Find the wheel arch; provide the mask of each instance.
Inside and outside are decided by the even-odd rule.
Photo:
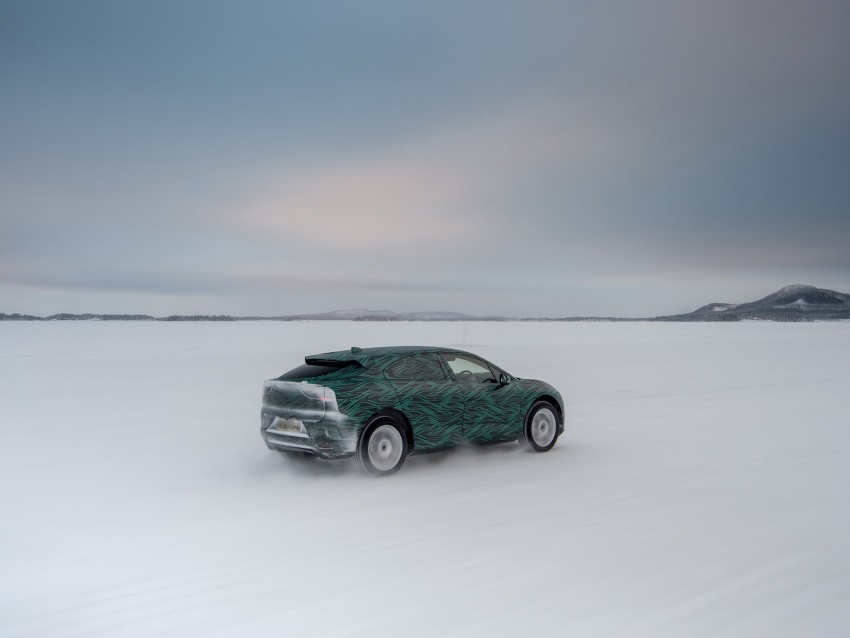
[[[528,410],[530,410],[533,405],[540,401],[544,401],[550,403],[554,407],[559,418],[559,424],[562,429],[564,426],[564,415],[559,401],[552,395],[544,393],[535,397],[529,406]]]
[[[414,440],[412,427],[410,422],[406,415],[399,409],[392,407],[384,407],[373,414],[366,420],[360,431],[358,438],[363,436],[363,433],[370,424],[381,417],[391,417],[401,422],[404,427],[404,432],[408,445],[408,454],[412,453],[414,446]]]

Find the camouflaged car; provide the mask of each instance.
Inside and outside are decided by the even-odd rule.
[[[550,450],[563,430],[564,403],[558,391],[543,381],[518,378],[474,354],[448,348],[408,347],[357,348],[307,356],[303,365],[264,383],[260,433],[269,449],[328,459],[354,457],[367,473],[377,476],[392,474],[400,469],[408,454],[442,450],[463,442],[484,443],[520,440],[535,452]]]

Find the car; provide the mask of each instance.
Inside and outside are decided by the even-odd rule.
[[[397,473],[409,454],[442,450],[464,443],[491,443],[521,440],[532,452],[550,451],[564,428],[564,403],[559,391],[543,381],[517,378],[501,368],[469,352],[441,347],[400,346],[361,348],[305,356],[305,363],[277,378],[264,381],[261,417],[261,434],[269,449],[316,458],[331,459],[355,457],[361,468],[374,477]]]

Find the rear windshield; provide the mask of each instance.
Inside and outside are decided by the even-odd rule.
[[[351,364],[351,362],[339,362],[341,363],[313,364],[304,364],[280,376],[279,380],[296,380],[313,377],[316,377],[331,373]]]

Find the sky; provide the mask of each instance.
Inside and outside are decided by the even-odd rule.
[[[512,316],[649,316],[689,311],[708,302],[746,302],[796,282],[850,292],[850,8],[846,0],[681,2],[179,2],[1,1],[0,6],[0,312],[280,315],[341,309],[440,310]]]

